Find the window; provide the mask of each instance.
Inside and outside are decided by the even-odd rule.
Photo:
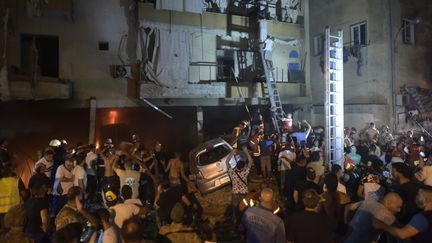
[[[101,41],[100,41],[98,45],[99,46],[99,50],[104,51],[108,51],[109,49],[109,42]]]
[[[324,43],[324,36],[323,34],[319,34],[313,38],[313,54],[316,56],[320,55],[323,51]]]
[[[403,19],[402,26],[402,37],[403,43],[413,45],[415,44],[415,20],[405,19]]]
[[[230,149],[224,145],[220,145],[216,147],[211,149],[207,149],[207,151],[198,155],[198,161],[199,165],[207,165],[220,161],[230,153]]]
[[[362,22],[351,26],[350,28],[351,40],[351,45],[366,45],[367,43],[366,30],[367,32],[366,26],[366,22]]]
[[[59,38],[56,36],[48,36],[25,34],[21,34],[21,67],[26,74],[32,75],[36,72],[38,75],[52,77],[58,77],[59,73]]]

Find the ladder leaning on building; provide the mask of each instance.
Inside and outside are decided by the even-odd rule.
[[[333,164],[339,164],[343,169],[344,155],[344,108],[343,85],[343,31],[339,30],[336,36],[331,35],[330,28],[326,26],[325,34],[324,57],[324,64],[325,94],[325,103],[324,107],[325,111],[325,136],[326,156],[329,167]]]

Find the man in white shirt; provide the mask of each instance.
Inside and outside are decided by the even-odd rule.
[[[273,71],[274,67],[273,69],[272,55],[272,51],[273,47],[274,37],[270,37],[269,34],[264,42],[264,58],[267,66],[270,71]]]
[[[125,162],[124,165],[125,170],[121,169],[117,162],[119,161],[115,161],[113,165],[113,168],[115,172],[120,179],[120,186],[122,189],[124,185],[129,185],[132,189],[133,195],[132,193],[132,198],[138,198],[139,194],[139,186],[140,174],[139,172],[132,169],[133,165],[132,166],[132,162]]]
[[[84,162],[84,160],[82,159],[78,159],[76,165],[73,170],[72,173],[74,177],[74,181],[73,185],[75,186],[79,186],[82,190],[84,192],[86,192],[87,182],[87,176],[86,171],[83,166]]]
[[[66,160],[64,164],[59,166],[57,169],[55,177],[55,181],[53,189],[53,208],[51,216],[55,216],[66,203],[67,201],[67,194],[69,190],[73,185],[74,181],[74,176],[72,172],[74,168],[74,158],[70,158]]]
[[[117,226],[117,227],[121,228],[123,226],[123,222],[133,216],[138,216],[145,217],[146,213],[147,213],[146,210],[138,205],[129,202],[132,192],[131,187],[127,185],[126,185],[122,187],[121,192],[122,197],[125,201],[124,203],[120,203],[116,205],[109,208],[111,213],[114,217],[114,221]]]
[[[54,151],[50,149],[45,149],[43,156],[39,161],[37,161],[34,167],[33,174],[37,173],[36,172],[36,169],[43,164],[45,167],[46,168],[44,172],[47,177],[50,178],[51,178],[51,174],[53,169],[53,161]]]

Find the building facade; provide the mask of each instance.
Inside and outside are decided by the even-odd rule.
[[[323,113],[321,100],[324,100],[324,82],[321,64],[323,59],[322,50],[322,35],[326,26],[330,26],[335,31],[342,28],[344,35],[344,90],[345,112],[345,126],[361,129],[367,126],[369,122],[374,122],[378,125],[387,124],[398,132],[405,129],[418,129],[407,117],[409,102],[403,91],[406,86],[427,89],[432,89],[432,81],[430,77],[430,66],[427,61],[430,56],[430,36],[431,32],[430,11],[431,7],[429,1],[369,1],[365,0],[357,1],[330,0],[326,1],[309,0],[309,6],[311,58],[310,77],[312,91],[315,120],[318,124]]]

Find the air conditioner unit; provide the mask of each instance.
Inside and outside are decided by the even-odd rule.
[[[115,66],[111,66],[111,72],[113,77],[116,78],[130,78],[132,77],[132,73],[131,66],[125,65],[113,65]]]

